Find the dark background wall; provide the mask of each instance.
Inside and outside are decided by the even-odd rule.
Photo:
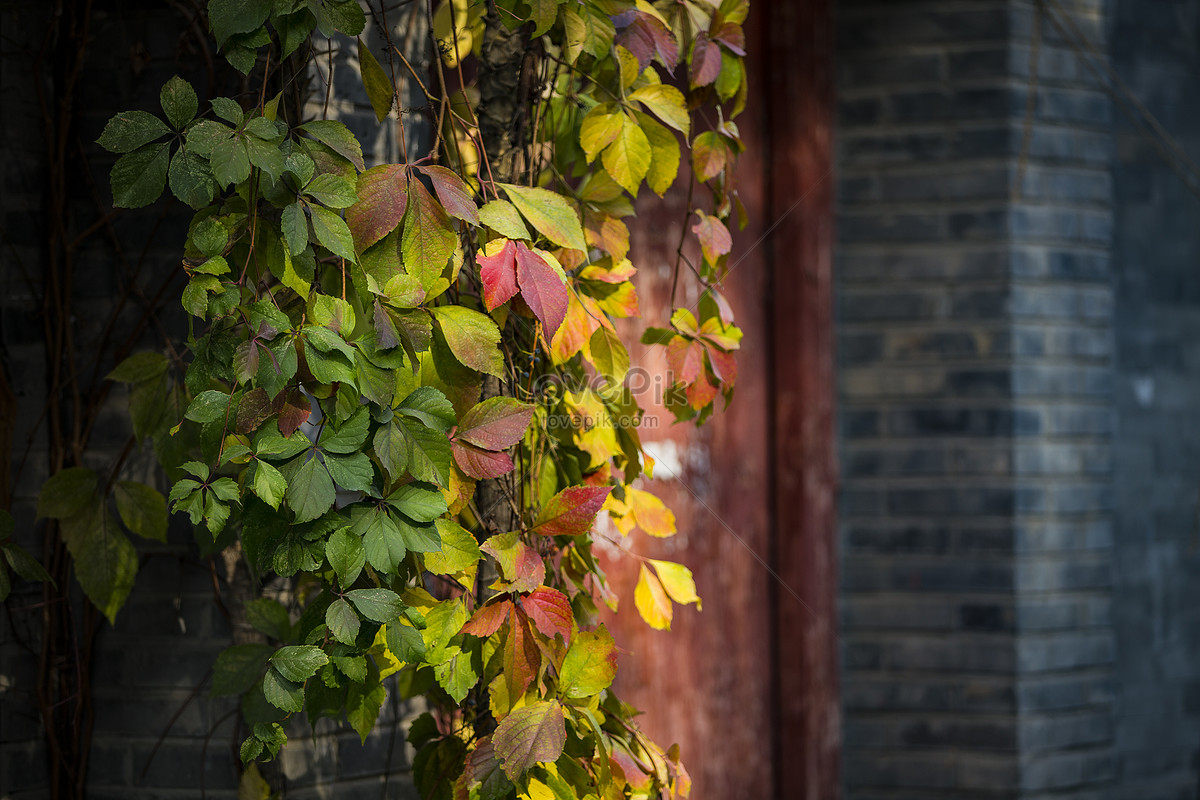
[[[136,586],[113,626],[102,623],[92,664],[94,737],[87,783],[92,800],[138,800],[207,797],[235,798],[237,782],[235,699],[209,697],[207,673],[216,655],[231,642],[231,627],[214,602],[215,586],[230,600],[224,558],[200,558],[187,519],[174,519],[168,545],[138,540],[139,570]],[[46,212],[47,150],[33,64],[43,59],[42,86],[53,101],[55,87],[55,41],[45,39],[52,3],[0,2],[0,150],[0,362],[17,401],[14,418],[0,420],[14,429],[11,465],[14,480],[12,506],[19,542],[41,558],[41,524],[35,521],[36,495],[49,470],[44,413],[48,391],[41,297],[49,229]],[[110,115],[132,108],[158,112],[159,89],[174,73],[191,80],[207,113],[206,96],[236,96],[242,89],[239,78],[213,53],[204,26],[188,26],[197,4],[134,0],[95,1],[91,32],[75,113],[72,150],[85,156],[70,173],[68,229],[80,232],[111,211],[108,172],[114,158],[93,144]],[[183,277],[178,263],[191,212],[168,196],[147,210],[122,212],[82,242],[75,274],[73,323],[80,357],[88,373],[95,361],[101,376],[114,366],[111,350],[97,354],[96,346],[122,286],[134,285],[148,298],[171,276]],[[413,798],[403,720],[414,712],[392,693],[375,730],[363,745],[355,733],[322,720],[315,738],[303,720],[289,728],[292,740],[281,759],[264,772],[291,798]],[[48,796],[46,756],[35,695],[41,588],[19,581],[0,616],[0,798],[22,800]],[[368,162],[397,159],[395,127],[377,125],[358,78],[354,48],[337,42],[330,113],[359,134]],[[106,475],[129,437],[126,389],[118,386],[108,398],[84,463]],[[140,346],[162,351],[168,335],[178,348],[187,331],[182,309],[175,299],[167,301]],[[161,484],[149,445],[135,449],[121,477]],[[145,306],[136,295],[114,327],[117,342],[130,332]],[[326,58],[312,83],[323,102]],[[408,22],[409,42],[419,46],[423,29]],[[428,131],[409,124],[410,136],[428,138]],[[181,279],[168,290],[177,299]],[[414,93],[405,105],[420,104]]]
[[[1117,429],[1114,439],[1115,499],[1114,621],[1117,635],[1118,710],[1116,733],[1121,800],[1170,800],[1198,797],[1197,759],[1200,755],[1200,532],[1196,525],[1200,491],[1200,201],[1125,116],[1115,116],[1114,199],[1114,248]],[[1112,0],[1111,53],[1117,72],[1192,159],[1200,158],[1200,4],[1192,0]]]

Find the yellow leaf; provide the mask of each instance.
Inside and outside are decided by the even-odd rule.
[[[405,663],[396,657],[388,648],[386,642],[386,625],[382,625],[379,629],[369,651],[373,655],[380,672],[380,679],[385,678],[401,669]]]
[[[673,610],[671,602],[658,578],[647,569],[643,563],[640,568],[638,580],[635,589],[635,604],[642,618],[653,628],[660,630],[670,630]]]
[[[592,162],[601,151],[615,140],[622,130],[625,117],[614,103],[603,103],[592,109],[583,119],[580,129],[580,143],[585,153],[588,163]]]
[[[673,512],[656,496],[648,492],[630,487],[626,487],[626,497],[631,509],[637,527],[649,535],[661,538],[673,536],[676,532],[676,521]]]
[[[686,605],[695,602],[698,611],[701,607],[701,600],[697,594],[692,573],[688,568],[678,563],[656,560],[650,560],[654,566],[663,587],[670,598],[677,603]]]
[[[519,794],[520,800],[556,800],[556,796],[553,790],[543,782],[534,777],[530,777],[528,781],[528,791],[524,793]]]
[[[651,149],[652,159],[646,177],[648,184],[653,191],[662,196],[675,180],[678,174],[681,157],[681,152],[676,136],[644,112],[635,112],[635,116],[646,136]]]
[[[621,132],[602,154],[602,161],[606,172],[631,195],[636,197],[639,185],[649,170],[652,162],[652,149],[646,134],[638,122],[624,115]]]
[[[627,89],[631,87],[636,80],[641,71],[637,58],[627,49],[621,45],[617,45],[615,49],[617,57],[617,61],[621,79],[622,89]]]

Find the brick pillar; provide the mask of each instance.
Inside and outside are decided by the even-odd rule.
[[[1093,797],[1111,777],[1113,638],[1109,611],[1111,524],[1111,203],[1109,105],[1054,28],[1042,21],[1037,87],[1029,81],[1034,6],[1024,0],[969,3],[844,1],[839,5],[840,193],[839,380],[843,452],[842,537],[843,684],[847,796],[853,800],[929,797]],[[1104,42],[1100,2],[1066,3],[1095,41]],[[1035,89],[1032,124],[1025,121],[1029,90]]]

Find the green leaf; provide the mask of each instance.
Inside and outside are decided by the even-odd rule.
[[[271,662],[280,672],[287,679],[298,682],[303,682],[316,673],[319,668],[330,662],[320,647],[309,645],[301,646],[286,646],[279,649],[271,658]]]
[[[479,676],[472,653],[463,651],[458,645],[446,648],[447,659],[434,666],[434,674],[437,681],[456,703],[462,703],[470,691],[479,681]]]
[[[230,401],[230,395],[216,390],[208,390],[198,395],[190,402],[184,418],[203,424],[213,422],[224,417]]]
[[[429,485],[414,482],[403,485],[387,497],[388,504],[416,522],[431,522],[447,512],[446,497],[439,491]]]
[[[408,187],[408,198],[401,243],[401,251],[406,271],[420,280],[427,292],[431,292],[434,281],[440,278],[455,249],[457,238],[453,225],[445,211],[419,180],[410,180]]]
[[[266,635],[282,641],[288,640],[292,633],[292,626],[287,609],[278,601],[268,597],[261,597],[250,601],[245,604],[246,619],[252,627]]]
[[[144,484],[127,481],[118,481],[114,488],[114,495],[120,517],[128,529],[143,537],[166,543],[168,516],[166,500],[160,492]]]
[[[555,762],[562,753],[566,740],[565,722],[561,705],[556,702],[537,702],[513,711],[497,727],[492,740],[496,755],[500,758],[505,773],[515,782],[536,762]]]
[[[358,42],[358,55],[361,75],[366,93],[375,112],[378,121],[382,122],[390,112],[395,96],[395,88],[392,81],[385,72],[367,45],[359,37]]]
[[[504,373],[504,358],[499,348],[500,332],[493,320],[484,314],[462,306],[449,305],[436,307],[431,309],[451,351],[461,364],[477,371],[501,377]]]
[[[271,645],[257,643],[234,645],[227,648],[218,655],[213,667],[212,685],[210,693],[213,697],[242,694],[251,689],[258,681],[272,652]]]
[[[359,199],[354,183],[339,176],[327,173],[322,173],[314,178],[303,190],[304,194],[313,197],[329,208],[341,209],[353,206]]]
[[[111,152],[121,154],[129,153],[171,132],[161,119],[145,111],[135,110],[119,113],[109,120],[97,143]]]
[[[262,685],[265,698],[272,705],[284,711],[297,713],[303,710],[303,689],[302,685],[284,678],[276,668],[272,667],[264,675]]]
[[[503,200],[494,200],[487,203],[479,209],[479,216],[482,223],[504,237],[510,239],[531,239],[530,235],[519,213],[513,204]]]
[[[216,144],[229,138],[233,132],[231,128],[215,120],[201,119],[194,123],[186,132],[186,144],[185,149],[189,152],[207,158],[211,156],[212,151]],[[237,109],[240,116],[240,108],[233,104]]]
[[[363,616],[376,622],[388,623],[397,619],[404,608],[404,604],[395,592],[385,588],[375,588],[371,589],[359,589],[346,592],[345,596]]]
[[[272,0],[209,0],[208,5],[209,22],[218,46],[222,48],[231,35],[255,31],[265,23],[272,9]]]
[[[304,212],[303,205],[299,200],[284,208],[282,215],[282,228],[283,236],[290,254],[294,255],[303,251],[308,243],[308,227]],[[302,293],[305,297],[307,292]]]
[[[342,123],[335,120],[318,120],[303,124],[300,128],[320,142],[350,161],[360,172],[365,170],[361,146],[349,129]]]
[[[1,548],[8,563],[12,570],[25,580],[33,582],[48,582],[55,584],[51,577],[41,564],[28,552],[10,541]],[[0,515],[8,517],[8,512],[0,510]]]
[[[399,477],[406,471],[415,478],[443,486],[448,485],[452,455],[449,441],[444,432],[427,427],[419,421],[411,418],[399,418],[380,428],[373,440],[376,453],[385,468],[393,479]]]
[[[442,663],[451,656],[446,652],[451,643],[458,635],[468,619],[468,612],[462,599],[452,599],[439,602],[425,614],[426,627],[422,632],[427,651],[426,656],[430,664]]]
[[[601,325],[591,336],[588,345],[591,363],[595,366],[598,375],[604,376],[612,386],[620,386],[624,381],[630,366],[629,354],[619,336],[606,326]]]
[[[580,141],[589,163],[616,139],[622,130],[626,117],[615,103],[603,103],[593,108],[584,118],[580,127]]]
[[[366,492],[370,491],[371,485],[374,478],[374,471],[370,460],[365,453],[359,452],[344,456],[337,456],[329,454],[324,455],[325,465],[335,484],[345,490]]]
[[[568,698],[576,699],[593,696],[611,685],[617,671],[617,651],[613,638],[602,624],[594,631],[582,631],[577,634],[563,662],[559,677],[559,691]]]
[[[474,537],[460,525],[450,519],[438,518],[435,522],[441,541],[441,548],[439,552],[427,553],[424,557],[425,568],[434,574],[447,575],[466,570],[478,562],[482,554]]]
[[[530,15],[529,19],[535,23],[535,27],[530,36],[532,40],[547,33],[557,19],[559,0],[527,0],[530,7]]]
[[[433,387],[423,386],[416,389],[404,398],[396,409],[400,413],[420,420],[424,425],[444,433],[456,424],[453,407],[443,393]]]
[[[327,0],[322,5],[310,4],[311,8],[317,13],[322,32],[329,36],[328,26],[351,37],[356,37],[363,32],[366,22],[365,14],[356,0]]]
[[[252,165],[258,168],[268,175],[274,181],[278,181],[283,175],[285,171],[285,163],[284,156],[277,145],[253,136],[247,136],[243,139],[248,157]],[[252,121],[260,121],[267,122],[264,118],[257,118]]]
[[[631,195],[636,197],[639,185],[649,170],[652,158],[652,152],[648,138],[640,126],[630,116],[623,116],[623,123],[620,133],[602,154],[602,162],[609,175]]]
[[[49,478],[43,485],[39,494],[37,514],[38,518],[64,519],[80,513],[93,498],[97,484],[97,477],[92,470],[81,467],[73,467],[62,470]]]
[[[547,189],[516,186],[508,184],[498,184],[504,189],[513,203],[536,230],[556,245],[585,252],[587,248],[582,228],[577,212],[564,197]]]
[[[376,681],[370,686],[358,683],[352,683],[347,693],[346,704],[347,719],[350,724],[360,736],[361,742],[365,744],[365,740],[374,727],[386,697],[386,689]]]
[[[244,138],[237,135],[228,139],[221,141],[214,145],[210,158],[213,175],[219,187],[223,188],[231,184],[238,184],[244,181],[250,176],[251,165]]]
[[[170,124],[177,130],[183,130],[188,123],[192,121],[198,110],[198,99],[193,87],[186,81],[177,75],[166,81],[160,92],[160,104]]]
[[[315,457],[309,459],[289,482],[285,494],[287,502],[296,514],[296,522],[306,522],[318,518],[332,507],[336,498],[336,491],[328,471]]]
[[[110,173],[110,177],[114,198],[114,206],[124,208],[139,208],[150,204],[160,197],[166,184],[169,161],[169,143],[146,145],[123,156],[115,163]]]
[[[217,187],[208,162],[199,155],[180,149],[171,160],[168,174],[171,191],[180,200],[195,210],[205,207],[215,198]]]
[[[388,514],[372,508],[357,518],[353,531],[362,535],[366,559],[375,570],[387,574],[395,574],[398,566],[405,556],[407,551],[404,540],[399,530]]]
[[[357,257],[354,248],[354,243],[352,235],[344,220],[333,212],[319,206],[310,206],[313,230],[319,243],[336,255],[353,263],[357,263]]]
[[[136,551],[128,539],[120,530],[117,522],[99,501],[92,506],[62,521],[62,536],[74,560],[76,577],[85,594],[112,623],[133,587],[138,564]]]
[[[282,474],[273,466],[265,461],[260,460],[255,463],[253,480],[251,484],[251,491],[274,509],[278,510],[289,484]]]
[[[425,659],[426,647],[420,632],[414,628],[399,622],[395,622],[386,625],[385,637],[388,649],[400,660],[411,663],[421,662]]]
[[[159,353],[148,351],[135,354],[127,358],[105,376],[105,379],[118,382],[136,384],[156,378],[166,372],[170,363],[166,357]]]
[[[348,645],[353,645],[359,633],[361,622],[358,615],[346,600],[339,598],[329,605],[326,611],[325,621],[331,635],[338,641]]]
[[[357,411],[338,427],[327,425],[323,431],[317,445],[326,452],[342,454],[354,453],[360,450],[367,437],[370,420],[368,410],[364,407]]]
[[[365,563],[365,550],[361,537],[354,534],[347,527],[333,532],[327,541],[325,551],[327,559],[337,575],[339,584],[343,587],[352,585],[359,575]]]

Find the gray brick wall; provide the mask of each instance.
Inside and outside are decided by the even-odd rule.
[[[1196,256],[1200,249],[1200,203],[1124,117],[1116,118],[1114,271],[1117,285],[1115,312],[1117,378],[1114,389],[1118,419],[1115,435],[1114,621],[1117,637],[1116,671],[1121,689],[1116,730],[1120,800],[1162,800],[1197,796],[1200,744],[1200,549],[1195,517],[1200,499],[1200,429],[1196,421],[1196,398],[1200,396],[1200,282]],[[1117,71],[1193,160],[1200,157],[1200,20],[1196,3],[1172,0],[1150,4],[1121,0],[1113,3],[1113,54]]]
[[[1033,12],[1029,2],[877,2],[845,0],[839,4],[839,387],[842,412],[843,669],[847,795],[854,800],[927,797],[1089,797],[1112,782],[1114,640],[1111,609],[1112,351],[1110,109],[1051,28],[1044,26],[1031,134],[1024,131]],[[1088,31],[1104,32],[1099,5],[1071,3]]]
[[[115,626],[103,625],[93,663],[95,726],[88,787],[92,800],[142,800],[198,797],[201,784],[211,798],[236,798],[236,747],[231,698],[209,699],[206,687],[196,692],[216,654],[231,641],[230,629],[213,602],[213,581],[207,561],[199,559],[186,520],[176,520],[167,546],[137,541],[141,561],[137,584]],[[18,400],[14,470],[30,435],[33,447],[17,478],[13,509],[20,541],[40,555],[40,528],[34,521],[37,492],[47,473],[45,427],[38,428],[46,391],[40,310],[36,300],[44,237],[45,148],[29,61],[41,42],[47,8],[35,3],[0,2],[0,81],[5,113],[0,116],[0,141],[6,157],[0,165],[0,357]],[[192,79],[203,98],[208,82],[195,53],[187,53],[176,11],[153,0],[112,0],[97,4],[92,49],[78,110],[81,139],[90,144],[111,114],[130,108],[157,109],[159,87],[176,71]],[[392,694],[375,731],[363,746],[355,733],[321,722],[314,738],[304,721],[291,726],[292,742],[270,774],[288,798],[414,798],[403,721],[415,712]],[[13,615],[0,614],[0,798],[26,800],[47,796],[45,755],[33,691],[37,661],[21,644],[36,641],[40,590],[20,582],[9,603]],[[341,40],[335,50],[332,113],[362,137],[368,161],[398,160],[396,125],[379,127],[357,80],[356,48]],[[156,230],[157,210],[124,213],[115,221],[123,246],[134,255],[145,250],[145,284],[156,287],[166,270],[176,269],[188,217],[178,206]],[[93,342],[118,289],[119,264],[107,242],[98,238],[82,253],[76,288],[83,312],[75,319],[82,348]],[[107,469],[128,436],[125,390],[115,390],[93,443],[89,465]],[[87,183],[78,180],[75,224],[82,228],[96,215]],[[110,158],[89,145],[99,195],[107,201]],[[129,468],[141,479],[153,480],[153,457],[148,451],[132,457]],[[410,148],[431,141],[427,127],[408,122]],[[169,329],[184,332],[182,311],[175,302],[164,318]],[[392,18],[418,44],[423,28]],[[414,86],[405,105],[423,103]],[[312,78],[324,96],[323,70]],[[216,86],[218,93],[237,92],[236,86]],[[374,30],[367,31],[368,42],[379,44]]]

